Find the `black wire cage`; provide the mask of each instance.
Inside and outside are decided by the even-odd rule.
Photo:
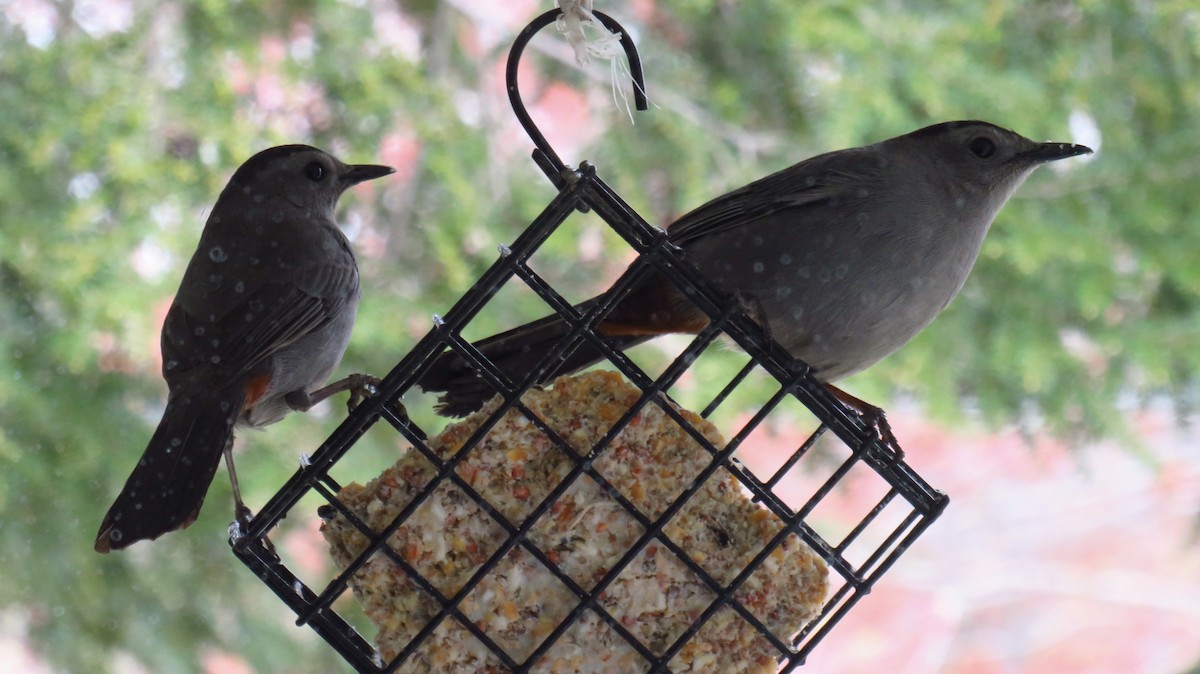
[[[518,37],[508,59],[508,86],[515,113],[537,146],[532,156],[559,191],[542,212],[471,288],[381,382],[375,395],[357,407],[231,543],[234,553],[296,613],[298,625],[310,625],[358,672],[417,671],[406,667],[437,630],[451,624],[465,631],[487,651],[492,667],[474,671],[556,671],[546,658],[560,639],[586,616],[592,616],[635,654],[638,666],[626,671],[675,672],[678,654],[718,613],[732,611],[765,641],[778,671],[793,671],[942,512],[949,501],[906,465],[901,449],[880,439],[878,429],[835,399],[802,362],[787,354],[745,311],[745,302],[711,287],[661,229],[649,224],[616,194],[585,161],[577,170],[565,166],[530,119],[518,94],[516,68],[526,43],[560,14],[556,9],[535,19]],[[637,399],[582,456],[522,399],[524,393],[583,341],[599,347],[613,368],[638,389]],[[597,466],[615,438],[646,409],[661,410],[705,451],[700,472],[653,517],[641,511]],[[551,440],[569,467],[523,518],[512,520],[462,475],[463,460],[500,419],[514,410]],[[712,320],[660,374],[650,375],[596,329],[642,273],[654,270],[684,291]],[[561,568],[555,553],[530,532],[576,482],[589,479],[602,487],[638,525],[639,536],[593,582],[583,583]],[[729,478],[776,523],[773,536],[749,556],[740,572],[719,579],[671,536],[669,525],[710,478]],[[392,538],[439,488],[459,491],[499,534],[462,585],[448,589],[427,578]],[[578,309],[529,264],[544,242],[576,214],[591,211],[613,229],[639,256],[600,302]],[[461,336],[470,323],[509,283],[526,286],[572,326],[560,343],[546,352],[540,367],[516,381],[507,376]],[[397,404],[447,348],[459,354],[502,399],[452,456],[434,451],[425,432]],[[602,599],[625,569],[649,549],[667,550],[707,592],[706,598],[663,643],[650,645]],[[568,598],[532,646],[517,653],[487,625],[469,616],[463,602],[515,552],[559,580]],[[368,431],[406,443],[427,462],[430,471],[419,492],[382,528],[369,526],[339,495],[342,488],[333,471]],[[739,591],[788,538],[798,538],[828,565],[830,582],[816,617],[783,635],[768,627]],[[367,560],[380,558],[419,590],[429,619],[386,660],[361,632],[364,622],[349,594]],[[361,537],[361,547],[339,573],[320,579],[282,561],[266,535],[302,501],[318,501],[323,518],[343,517]],[[755,386],[758,406],[720,445],[698,430],[694,419],[669,401],[673,390],[721,336],[737,345],[747,356],[743,369],[717,386],[699,416],[709,418],[738,390]],[[749,470],[733,455],[752,435],[799,405],[816,420],[807,440],[777,448],[780,462],[763,476]],[[821,512],[851,480],[870,494],[854,521],[831,524]],[[639,110],[646,107],[640,62],[630,36],[610,16],[594,12],[607,29],[621,36],[635,86],[634,101]],[[804,494],[780,489],[801,470],[806,475]],[[720,671],[741,671],[721,663]]]

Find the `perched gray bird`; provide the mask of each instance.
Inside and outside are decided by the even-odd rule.
[[[293,410],[303,411],[338,391],[353,391],[352,401],[374,378],[356,374],[318,390],[339,363],[349,341],[359,299],[359,275],[352,247],[335,222],[335,206],[341,194],[350,186],[394,172],[389,166],[347,165],[323,151],[304,145],[287,145],[264,150],[248,160],[234,174],[215,204],[162,327],[163,374],[169,389],[166,410],[145,451],[100,525],[94,548],[101,554],[190,525],[198,514],[223,452],[230,470],[239,518],[248,512],[241,501],[229,450],[235,425],[259,427],[276,422]]]
[[[957,121],[938,124],[875,144],[816,156],[715,199],[686,214],[667,228],[669,238],[719,289],[743,299],[777,342],[815,369],[815,375],[826,384],[861,371],[900,348],[926,326],[951,302],[963,285],[979,253],[984,236],[1000,208],[1037,165],[1092,152],[1082,145],[1035,142],[984,121]],[[627,348],[666,333],[698,333],[710,320],[675,285],[656,273],[646,275],[597,327],[617,348]],[[474,344],[513,381],[529,373],[569,328],[559,316],[550,316]],[[440,412],[456,417],[477,410],[494,392],[455,353],[446,351],[418,382],[424,390],[442,392]],[[603,358],[595,346],[579,345],[542,382],[585,368]],[[890,439],[881,411],[831,386],[830,391],[861,414],[875,415],[884,439]],[[578,305],[583,312],[600,297]]]

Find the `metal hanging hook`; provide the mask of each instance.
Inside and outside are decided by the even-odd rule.
[[[518,65],[526,45],[536,33],[557,20],[563,10],[557,8],[540,15],[525,27],[517,37],[510,51],[506,72],[507,91],[514,113],[534,144],[533,159],[557,188],[562,189],[565,184],[563,173],[567,168],[530,116],[521,98],[517,79]],[[638,111],[647,110],[644,77],[639,55],[633,40],[618,22],[600,11],[591,12],[610,32],[619,34],[621,43],[627,57],[634,90],[634,106]]]

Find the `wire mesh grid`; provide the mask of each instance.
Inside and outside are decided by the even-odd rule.
[[[382,381],[376,395],[357,407],[231,543],[235,554],[297,614],[297,624],[311,626],[359,672],[409,672],[418,652],[449,626],[466,633],[493,664],[473,671],[554,672],[549,655],[583,619],[595,620],[634,653],[638,666],[624,671],[677,672],[680,653],[719,613],[731,611],[765,641],[778,671],[793,671],[944,509],[949,501],[907,466],[899,448],[880,441],[876,430],[838,402],[804,365],[776,344],[744,310],[745,302],[713,289],[659,228],[649,225],[585,163],[577,170],[562,169],[558,157],[539,148],[534,156],[561,191],[480,279]],[[617,371],[640,391],[637,398],[587,452],[580,453],[521,397],[579,344],[585,341],[599,348]],[[659,409],[706,453],[698,474],[651,517],[598,467],[617,436],[647,408]],[[652,376],[597,330],[603,319],[645,273],[657,273],[678,287],[713,320],[660,373]],[[568,464],[565,473],[520,518],[511,518],[463,474],[464,459],[512,409],[548,438]],[[710,479],[729,475],[777,524],[770,539],[753,552],[736,573],[719,578],[671,535],[668,527]],[[594,212],[639,254],[634,264],[599,301],[580,311],[529,263],[537,251],[575,212]],[[562,568],[559,557],[532,533],[563,496],[582,480],[594,481],[637,524],[638,536],[588,583]],[[540,366],[514,382],[462,337],[463,332],[509,282],[527,287],[572,326],[568,334],[545,354]],[[460,355],[503,400],[450,456],[433,449],[429,435],[397,405],[447,347]],[[487,520],[495,537],[460,584],[441,584],[396,544],[398,532],[448,488],[464,496],[479,517]],[[382,526],[371,526],[339,494],[344,487],[333,474],[367,433],[405,442],[430,470],[419,491]],[[707,593],[666,638],[652,644],[604,598],[626,570],[653,549],[673,557]],[[526,648],[516,649],[464,607],[466,601],[516,556],[556,578],[566,594],[541,635]],[[788,538],[798,538],[827,564],[832,582],[816,617],[780,635],[749,603],[743,590]],[[699,417],[710,417],[741,388],[756,387],[761,400],[751,417],[739,423],[724,444],[716,444],[669,400],[678,384],[722,335],[746,353],[747,364],[708,399]],[[350,596],[357,576],[374,559],[384,559],[388,569],[417,589],[427,619],[384,656],[363,633],[371,630]],[[340,571],[321,573],[280,558],[265,536],[301,503],[318,503],[324,519],[343,518],[362,543]],[[773,414],[801,404],[816,420],[816,427],[800,442],[776,439],[776,462],[759,476],[733,456],[752,436],[760,437]],[[853,518],[833,524],[823,514],[851,488],[860,492],[868,484],[866,505]],[[805,474],[800,494],[794,476]]]
[[[566,187],[484,276],[380,384],[378,394],[357,408],[254,519],[245,536],[234,543],[234,552],[297,613],[299,624],[310,624],[360,672],[396,672],[443,620],[454,620],[492,651],[509,672],[528,672],[584,611],[594,611],[644,658],[647,672],[670,671],[671,660],[720,608],[728,605],[774,646],[783,672],[801,665],[811,650],[946,507],[948,499],[925,483],[904,461],[901,453],[879,441],[874,430],[836,401],[802,364],[781,349],[742,311],[741,302],[712,290],[660,230],[647,224],[614,193],[586,164]],[[593,464],[616,434],[646,405],[657,405],[708,450],[711,459],[700,475],[653,521],[614,489],[617,499],[641,524],[645,532],[596,585],[585,589],[572,579],[528,536],[530,529],[581,474],[607,485]],[[548,369],[580,339],[602,347],[612,364],[644,393],[588,455],[580,457],[536,414],[522,404],[519,396],[539,377],[535,370],[523,381],[511,382],[460,336],[463,329],[493,297],[497,289],[516,276],[573,324],[573,330],[542,362]],[[575,464],[569,473],[523,522],[510,522],[455,470],[489,428],[513,407],[560,444]],[[662,531],[708,477],[722,469],[730,473],[784,525],[729,584],[719,583]],[[577,603],[533,652],[519,662],[461,610],[459,604],[516,547],[528,553],[569,588]],[[452,483],[504,529],[504,539],[452,597],[423,577],[388,540],[443,482]],[[653,652],[596,601],[611,582],[652,542],[664,546],[710,589],[714,599],[665,650]],[[654,269],[682,287],[713,320],[658,377],[651,377],[594,329],[644,269]],[[639,260],[602,301],[581,315],[528,265],[529,258],[559,225],[581,207],[594,210],[639,252]],[[385,530],[374,531],[337,498],[341,486],[329,473],[366,431],[381,423],[404,438],[436,468],[436,474]],[[447,345],[469,360],[505,399],[452,459],[444,459],[428,447],[426,433],[391,404],[411,388]],[[392,661],[383,663],[376,650],[332,605],[347,592],[355,572],[375,553],[383,553],[440,606],[435,616]],[[780,639],[736,599],[738,588],[789,534],[795,534],[824,559],[836,580],[819,616],[791,637]],[[714,446],[661,395],[684,375],[708,345],[723,333],[750,356],[746,366],[713,396],[703,413],[709,415],[757,369],[778,382],[767,402],[720,447]],[[322,586],[314,587],[300,578],[268,548],[264,536],[310,491],[351,522],[369,542],[355,561]],[[765,480],[746,469],[732,454],[787,399],[799,401],[822,421],[810,437],[794,449],[780,449],[787,458]],[[824,535],[808,524],[809,515],[835,496],[835,488],[854,472],[866,469],[886,487],[876,503],[846,530]],[[830,430],[846,451],[802,504],[792,507],[775,489]],[[852,558],[847,552],[862,539],[873,543]]]

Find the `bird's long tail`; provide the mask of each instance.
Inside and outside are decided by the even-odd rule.
[[[480,341],[473,344],[512,381],[518,382],[540,365],[550,349],[570,331],[570,326],[560,316],[552,315]],[[443,392],[439,399],[438,413],[447,416],[464,416],[478,409],[497,392],[482,378],[456,352],[448,351],[439,357],[418,383],[424,391]],[[603,353],[589,342],[582,342],[538,378],[535,384],[544,384],[561,375],[574,373],[604,359]],[[617,349],[625,349],[650,339],[652,335],[610,336],[605,338]],[[594,299],[577,306],[579,311],[586,311]]]
[[[172,395],[162,418],[146,449],[101,524],[94,546],[96,551],[103,553],[124,548],[140,540],[154,539],[173,530],[185,528],[196,519],[227,443],[232,440],[233,426],[244,402],[245,391],[196,390]]]

